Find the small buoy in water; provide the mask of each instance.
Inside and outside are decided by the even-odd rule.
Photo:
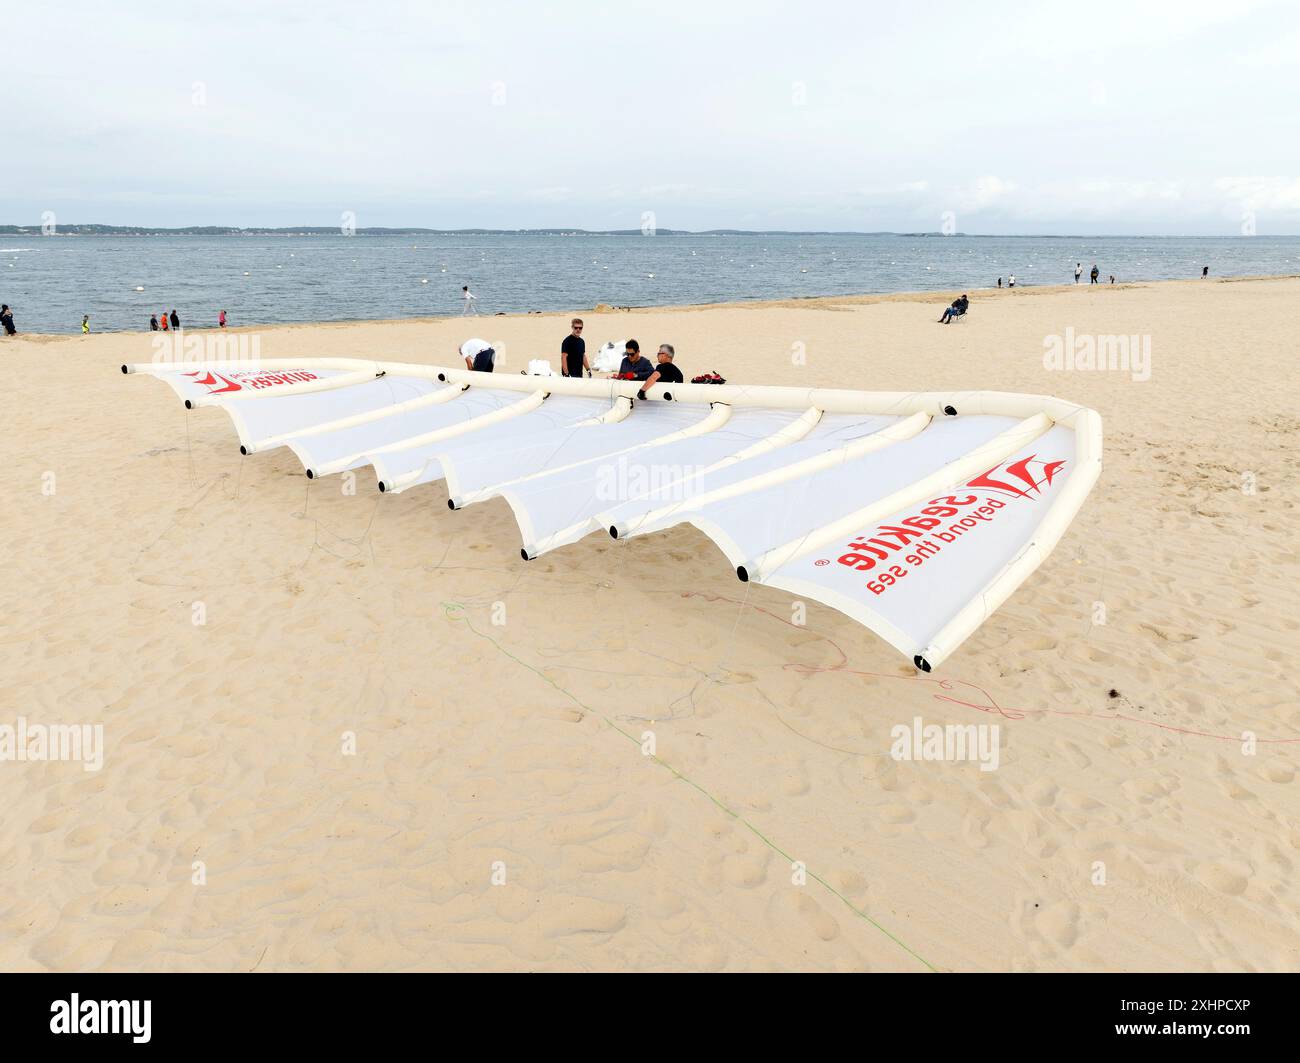
[[[422,278],[421,281],[422,284],[427,284],[429,283],[427,278]]]
[[[653,273],[648,273],[647,276],[649,278],[654,278],[655,274]]]
[[[137,292],[142,292],[145,290],[143,286],[136,286],[134,290]]]
[[[805,273],[805,275],[808,271],[806,268],[805,269],[801,269],[801,273]]]
[[[250,276],[250,274],[248,271],[244,271],[243,275],[246,276]]]

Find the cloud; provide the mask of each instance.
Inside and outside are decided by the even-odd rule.
[[[1016,191],[1017,185],[996,176],[985,176],[977,179],[970,185],[953,193],[953,201],[959,211],[966,213],[976,213],[998,204]]]

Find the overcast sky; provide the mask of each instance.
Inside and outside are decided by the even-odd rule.
[[[1300,234],[1300,21],[1286,0],[1097,0],[1087,3],[676,2],[434,3],[170,3],[63,1],[4,6],[0,223],[37,224],[46,210],[60,221],[127,224],[336,225],[351,210],[359,226],[639,228],[647,211],[662,228],[940,230],[949,211],[957,230],[974,233],[1170,233],[1238,235],[1249,212],[1259,234]]]

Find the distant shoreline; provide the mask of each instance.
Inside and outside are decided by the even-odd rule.
[[[486,322],[502,319],[566,319],[572,315],[643,314],[670,312],[702,312],[731,309],[758,310],[777,308],[809,310],[888,303],[917,303],[938,306],[944,302],[946,290],[795,296],[773,299],[732,300],[691,304],[654,304],[627,306],[572,307],[561,310],[521,311],[466,317],[456,313],[399,317],[353,318],[266,323],[244,323],[221,329],[215,325],[185,325],[180,334],[209,333],[233,334],[305,329],[337,329],[385,325],[431,325],[451,321],[463,321],[481,329]],[[1029,298],[1068,291],[1100,292],[1195,285],[1246,284],[1291,281],[1300,281],[1300,273],[1286,274],[1133,281],[1094,285],[1060,284],[995,288],[967,287],[968,292],[977,293],[981,299]],[[27,340],[50,342],[67,339],[73,332],[21,332],[8,342]],[[95,330],[99,336],[169,335],[144,329]],[[0,343],[8,339],[0,335]]]
[[[690,230],[655,228],[650,233],[637,229],[589,230],[580,228],[493,229],[489,228],[440,229],[416,227],[356,227],[350,236],[543,236],[568,237],[603,236],[795,237],[880,237],[949,239],[1102,240],[1119,239],[1243,241],[1261,239],[1296,239],[1297,234],[1268,234],[1252,237],[1224,234],[1197,235],[1109,234],[974,234],[962,232],[907,231],[761,230],[726,229]],[[123,226],[88,223],[58,225],[53,232],[45,233],[40,226],[0,225],[0,236],[19,236],[45,239],[67,237],[102,236],[229,236],[233,237],[292,236],[308,237],[345,235],[339,226],[238,227],[234,226],[197,226],[175,227]]]

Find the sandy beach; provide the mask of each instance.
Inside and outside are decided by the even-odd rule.
[[[935,674],[922,677],[878,637],[816,602],[796,625],[789,594],[739,582],[710,540],[686,527],[621,543],[596,535],[526,565],[504,500],[449,513],[442,484],[382,497],[364,471],[350,495],[337,477],[310,483],[286,449],[241,459],[233,426],[221,410],[186,411],[165,385],[117,369],[152,357],[150,334],[0,337],[15,453],[6,470],[0,544],[9,570],[0,591],[0,722],[103,724],[103,766],[0,762],[0,970],[1284,971],[1300,968],[1300,699],[1288,665],[1300,648],[1296,342],[1292,326],[1300,277],[978,291],[963,323],[935,323],[950,293],[620,311],[580,308],[589,341],[672,342],[686,377],[713,370],[736,382],[889,390],[987,389],[1059,395],[1101,412],[1106,467],[1087,504],[1050,560]],[[496,344],[506,373],[558,352],[569,313],[254,328],[262,357],[349,357],[453,364],[458,343],[475,334]],[[890,728],[913,721],[999,724],[1000,768],[891,760]],[[1045,339],[1073,334],[1150,336],[1150,379],[1128,372],[1045,369]],[[644,732],[655,732],[658,760],[641,755]]]

